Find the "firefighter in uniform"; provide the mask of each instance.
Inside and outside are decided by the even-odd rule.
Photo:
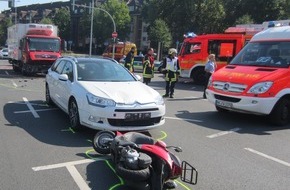
[[[135,49],[137,48],[133,47],[132,47],[130,51],[126,56],[125,61],[125,65],[124,65],[132,74],[134,71],[134,66],[133,68],[134,58]]]
[[[147,86],[151,81],[151,78],[155,77],[154,76],[154,58],[153,54],[154,52],[153,48],[149,48],[146,55],[145,56],[143,63],[143,84],[144,82]]]
[[[173,98],[174,94],[174,88],[180,74],[180,68],[178,58],[176,57],[177,51],[175,48],[170,48],[168,54],[168,56],[164,58],[163,64],[162,67],[163,67],[162,71],[165,75],[166,87],[166,91],[165,95],[162,96],[164,97],[168,97]]]

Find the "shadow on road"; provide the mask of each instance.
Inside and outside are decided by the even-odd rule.
[[[175,117],[182,118],[189,118],[185,121],[195,124],[199,126],[206,127],[212,129],[216,129],[221,131],[225,131],[230,130],[234,128],[240,128],[235,132],[242,134],[268,135],[271,135],[271,131],[289,129],[290,124],[282,127],[272,125],[267,117],[268,116],[260,116],[233,112],[229,112],[221,113],[216,111],[204,112],[198,112],[192,113],[185,110],[179,110]]]
[[[75,147],[86,147],[89,145],[88,140],[92,140],[93,136],[96,132],[96,131],[85,127],[78,131],[71,131],[68,116],[64,112],[59,109],[55,107],[49,107],[44,101],[40,100],[35,100],[29,102],[35,111],[33,115],[26,103],[23,101],[8,103],[3,107],[3,113],[5,118],[8,122],[4,127],[18,127],[24,130],[36,139],[44,143],[60,146]],[[34,116],[36,114],[38,118]]]

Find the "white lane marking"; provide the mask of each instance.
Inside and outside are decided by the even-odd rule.
[[[14,87],[18,87],[18,86],[12,79],[11,81]]]
[[[290,163],[284,161],[271,156],[265,154],[250,148],[244,148],[244,149],[256,154],[271,160],[286,166],[289,167],[290,167]]]
[[[234,128],[232,129],[231,129],[227,131],[220,132],[215,134],[209,135],[206,137],[210,138],[214,138],[225,135],[235,132],[241,130],[241,128]]]
[[[44,103],[44,104],[31,103],[31,105],[41,106],[50,107],[48,105]],[[8,103],[22,104],[27,104],[22,102],[17,101],[9,101]]]
[[[53,169],[69,166],[73,165],[77,165],[81,164],[90,163],[95,161],[99,161],[106,160],[110,157],[107,156],[103,156],[105,157],[102,157],[94,159],[86,159],[75,161],[68,162],[56,164],[51,165],[47,165],[43,166],[33,167],[32,170],[37,171]]]
[[[167,119],[178,120],[187,121],[200,122],[204,122],[200,120],[189,119],[183,118],[169,117],[164,117]]]
[[[73,166],[69,165],[71,166],[66,166],[67,169],[78,186],[81,190],[90,190],[90,189],[86,182],[78,171],[75,167],[76,166]]]
[[[37,112],[46,111],[56,110],[60,110],[57,108],[51,108],[49,109],[34,110]],[[16,114],[21,113],[27,113],[32,111],[29,110],[25,110],[27,111],[17,111],[13,112]]]
[[[34,109],[30,103],[25,96],[24,98],[23,96],[23,99],[26,104],[31,112],[35,118],[39,118],[40,117]]]
[[[8,71],[5,71],[6,75],[9,75]]]

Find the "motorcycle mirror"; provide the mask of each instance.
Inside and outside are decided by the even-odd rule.
[[[182,148],[180,147],[176,147],[173,149],[177,152],[182,152]]]
[[[170,146],[165,147],[168,148],[173,148],[174,151],[178,152],[182,152],[182,148],[180,147]]]

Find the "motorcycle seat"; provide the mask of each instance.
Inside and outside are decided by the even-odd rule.
[[[153,138],[148,136],[141,133],[133,132],[129,132],[125,134],[124,135],[124,140],[128,141],[133,142],[136,144],[149,144],[153,145],[154,144],[154,140]]]

